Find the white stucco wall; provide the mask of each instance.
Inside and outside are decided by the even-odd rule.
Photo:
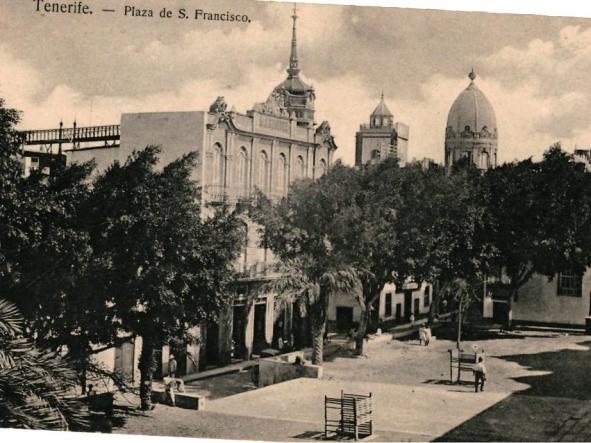
[[[395,284],[387,284],[381,294],[379,301],[379,316],[380,320],[385,320],[394,319],[396,315],[396,305],[401,303],[401,315],[404,319],[405,299],[404,293],[397,293]],[[352,295],[343,294],[338,296],[332,296],[329,301],[328,316],[328,321],[336,321],[337,317],[337,307],[353,307],[353,321],[358,322],[360,318],[361,310],[357,301]],[[417,289],[412,291],[412,304],[415,299],[419,299],[419,314],[428,314],[432,296],[432,288],[426,284],[421,284]],[[392,294],[392,311],[391,315],[386,316],[386,294]],[[429,287],[430,296],[428,305],[424,306],[423,296],[426,287]]]
[[[589,306],[591,286],[591,271],[587,270],[583,276],[581,297],[563,296],[557,295],[558,278],[554,278],[551,282],[546,276],[535,275],[520,289],[517,300],[513,305],[513,320],[546,323],[552,323],[581,326],[585,324],[585,318],[589,313]]]

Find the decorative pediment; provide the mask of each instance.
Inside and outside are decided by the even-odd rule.
[[[316,133],[322,135],[331,135],[331,128],[329,123],[327,122],[329,121],[323,121],[318,127],[316,130]]]
[[[289,115],[285,105],[285,97],[281,90],[275,89],[269,96],[265,102],[255,104],[253,108],[254,110],[263,114],[273,115],[274,116],[287,118]]]
[[[320,143],[325,143],[329,144],[332,148],[336,149],[336,145],[334,141],[334,137],[331,133],[331,128],[328,121],[323,121],[318,127],[315,132],[316,136]]]
[[[227,104],[223,96],[218,96],[212,105],[210,105],[209,112],[214,113],[225,113],[227,109]]]

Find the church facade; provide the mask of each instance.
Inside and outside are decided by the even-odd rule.
[[[287,195],[290,185],[299,179],[316,179],[327,172],[337,148],[328,122],[315,123],[315,90],[301,78],[297,50],[296,23],[298,18],[294,11],[290,59],[286,79],[275,88],[264,102],[256,103],[251,110],[241,113],[230,108],[223,97],[218,97],[207,110],[187,112],[147,112],[122,115],[120,129],[121,134],[120,147],[68,151],[68,162],[95,159],[99,170],[107,167],[115,160],[124,161],[131,152],[152,145],[161,145],[160,163],[164,165],[189,152],[198,152],[198,163],[192,177],[202,189],[202,206],[205,213],[212,204],[227,203],[233,205],[249,201],[259,189],[271,199],[279,199]],[[275,310],[275,294],[261,294],[258,288],[273,276],[271,269],[274,259],[272,252],[260,247],[257,226],[246,217],[243,224],[248,237],[236,266],[239,275],[235,292],[227,296],[232,298],[231,307],[221,315],[220,321],[204,324],[192,331],[198,341],[194,345],[173,349],[163,342],[159,372],[166,374],[169,355],[173,352],[179,364],[179,373],[191,373],[212,366],[223,365],[276,345],[279,337],[284,342],[293,340],[293,311],[288,308],[281,312]],[[138,339],[123,347],[110,351],[108,365],[133,375],[137,367]]]

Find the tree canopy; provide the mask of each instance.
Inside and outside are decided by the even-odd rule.
[[[196,153],[188,154],[157,170],[159,147],[148,147],[142,151],[134,152],[123,164],[116,162],[96,179],[89,207],[89,216],[97,221],[90,233],[95,254],[108,263],[104,276],[109,300],[122,331],[142,337],[142,351],[140,361],[141,384],[140,391],[143,409],[150,407],[151,382],[154,368],[154,350],[173,337],[185,336],[190,328],[209,318],[215,318],[220,309],[231,301],[227,291],[234,274],[234,261],[238,256],[243,239],[240,220],[225,207],[211,210],[212,214],[203,214],[198,197],[198,188],[191,178],[196,159]]]

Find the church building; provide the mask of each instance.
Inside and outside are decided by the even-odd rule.
[[[445,134],[445,166],[449,170],[453,164],[464,158],[482,170],[497,167],[497,141],[498,137],[496,119],[493,107],[482,91],[475,84],[476,75],[473,69],[468,76],[470,80],[468,87],[456,98],[449,111]]]
[[[384,100],[383,93],[379,103],[371,114],[369,120],[369,124],[362,124],[359,130],[356,134],[356,154],[355,161],[356,167],[371,162],[375,162],[388,157],[397,157],[403,166],[408,160],[409,126],[398,122],[394,123],[394,116],[388,108]]]
[[[117,160],[124,161],[131,152],[152,145],[161,145],[160,159],[162,166],[189,152],[197,151],[199,160],[192,177],[202,189],[201,198],[205,214],[211,204],[226,203],[231,205],[249,201],[258,189],[272,199],[279,199],[287,195],[290,185],[299,179],[316,179],[327,172],[337,148],[328,122],[316,123],[314,89],[301,78],[297,47],[296,25],[298,17],[294,9],[290,57],[287,78],[272,90],[268,98],[243,114],[229,107],[224,97],[218,97],[208,109],[184,112],[146,112],[121,115],[120,146],[73,150],[67,152],[68,162],[82,162],[93,158],[101,171]],[[292,324],[296,328],[303,324],[291,308],[280,312],[275,309],[275,295],[260,293],[258,288],[272,277],[273,254],[259,245],[257,227],[245,217],[244,226],[248,239],[235,268],[239,272],[235,292],[228,295],[233,301],[229,310],[221,315],[220,321],[201,325],[193,334],[200,340],[196,344],[174,349],[163,343],[159,373],[166,374],[169,353],[174,353],[179,364],[179,373],[183,375],[213,366],[228,364],[234,359],[259,353],[263,349],[276,346],[279,337],[284,343],[293,340]],[[137,369],[138,338],[135,343],[113,350],[114,365],[132,375]]]

